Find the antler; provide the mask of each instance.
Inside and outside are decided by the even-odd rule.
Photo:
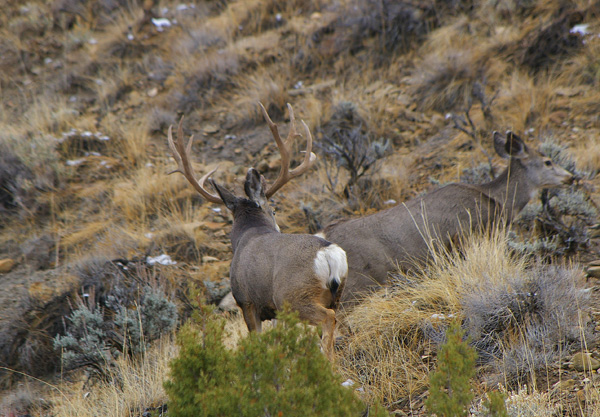
[[[302,174],[308,170],[316,160],[316,155],[311,152],[312,148],[312,136],[308,127],[304,121],[302,121],[307,139],[307,144],[305,156],[303,162],[297,167],[292,170],[289,169],[290,165],[290,146],[296,136],[301,136],[296,130],[295,119],[292,107],[289,103],[287,105],[290,116],[290,131],[284,143],[279,135],[278,128],[272,121],[262,103],[259,102],[263,115],[268,124],[279,149],[281,157],[281,167],[278,177],[265,193],[266,197],[269,198],[273,195],[284,185],[292,179]]]
[[[220,197],[207,191],[204,185],[207,178],[217,170],[216,168],[201,177],[200,180],[196,180],[191,163],[189,159],[189,156],[193,139],[193,134],[189,140],[187,146],[184,146],[183,130],[182,128],[183,116],[179,123],[177,133],[177,139],[174,143],[172,136],[172,124],[168,130],[168,142],[174,158],[179,168],[169,173],[180,172],[196,190],[207,200],[214,203],[225,204]]]

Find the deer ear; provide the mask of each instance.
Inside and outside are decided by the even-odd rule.
[[[527,156],[528,151],[527,147],[520,137],[511,131],[507,131],[506,136],[506,142],[505,149],[509,155],[515,158],[521,158]]]
[[[505,136],[500,133],[496,131],[493,134],[494,143],[494,147],[498,155],[504,158],[508,158],[510,157],[517,158],[521,158],[527,155],[527,148],[524,142],[515,134],[511,130],[507,131]]]
[[[247,173],[246,180],[244,186],[245,192],[249,199],[257,203],[262,206],[262,205],[266,204],[267,200],[265,194],[266,182],[263,176],[254,168],[250,168]]]
[[[237,205],[238,199],[235,195],[223,187],[219,186],[211,177],[209,180],[213,187],[217,192],[224,203],[229,210],[233,211]]]

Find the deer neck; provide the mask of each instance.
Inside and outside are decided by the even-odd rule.
[[[502,205],[507,221],[511,221],[525,206],[532,198],[536,190],[527,179],[525,169],[517,159],[511,158],[509,165],[506,169],[493,180],[481,186],[488,196],[492,198],[497,202]]]
[[[260,213],[252,213],[246,212],[244,213],[235,213],[233,226],[231,234],[231,239],[233,251],[235,252],[240,243],[254,236],[270,233],[280,233],[277,229],[273,227],[272,223],[268,220]]]

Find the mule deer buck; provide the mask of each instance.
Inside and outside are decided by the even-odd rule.
[[[348,270],[345,251],[338,246],[313,235],[281,234],[267,200],[289,181],[307,171],[317,157],[311,152],[312,138],[308,126],[303,122],[307,143],[306,154],[302,163],[290,171],[290,148],[295,137],[300,136],[296,131],[293,108],[288,104],[290,119],[290,132],[285,142],[280,138],[277,126],[271,121],[264,107],[260,104],[264,116],[269,126],[281,154],[281,167],[278,177],[268,189],[265,178],[252,167],[247,172],[244,188],[247,198],[238,197],[211,179],[211,184],[218,194],[213,194],[206,189],[205,182],[216,170],[209,172],[197,181],[189,158],[192,136],[186,147],[183,142],[182,120],[179,124],[176,142],[172,137],[172,127],[168,128],[168,142],[179,169],[173,172],[180,172],[205,199],[213,203],[224,204],[233,214],[233,225],[231,235],[233,258],[230,269],[230,277],[233,296],[241,309],[249,331],[261,331],[261,322],[275,318],[275,314],[286,302],[299,314],[300,318],[314,325],[322,325],[323,332],[322,345],[326,356],[332,361],[335,323],[335,308],[343,289]]]
[[[344,293],[341,300],[343,305],[352,305],[368,292],[387,282],[389,272],[399,269],[407,270],[426,261],[432,250],[440,245],[447,248],[459,241],[462,233],[486,230],[491,224],[509,224],[536,193],[543,188],[563,185],[572,181],[572,175],[535,150],[529,149],[521,139],[509,131],[505,136],[497,132],[493,134],[495,151],[502,157],[509,159],[508,167],[496,178],[490,182],[478,185],[450,184],[396,206],[365,217],[336,222],[326,227],[319,235],[339,245],[346,251],[349,262],[349,273]]]

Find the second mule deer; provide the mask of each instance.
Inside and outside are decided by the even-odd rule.
[[[189,157],[192,139],[184,147],[181,121],[178,128],[177,139],[174,143],[169,127],[168,141],[178,166],[177,172],[181,172],[200,194],[209,201],[225,205],[234,215],[231,237],[233,256],[230,271],[232,293],[243,314],[249,331],[261,331],[261,321],[275,318],[276,311],[280,310],[286,302],[299,314],[300,318],[314,325],[323,325],[323,349],[329,360],[333,359],[334,330],[336,321],[334,309],[343,290],[348,269],[345,251],[338,246],[314,235],[286,234],[280,233],[272,211],[268,204],[268,199],[287,182],[308,170],[314,161],[315,155],[311,152],[312,138],[308,127],[303,123],[307,140],[306,155],[301,165],[290,171],[290,144],[297,135],[292,107],[288,104],[290,116],[290,132],[285,142],[281,140],[277,127],[271,120],[261,103],[263,114],[273,134],[281,155],[281,167],[279,175],[275,182],[267,189],[265,178],[251,167],[248,171],[244,185],[246,197],[238,197],[210,179],[217,195],[206,190],[204,183],[215,170],[196,180]]]
[[[462,232],[483,230],[500,220],[508,224],[541,188],[558,186],[572,182],[572,175],[535,150],[529,149],[521,139],[509,131],[505,136],[495,131],[493,135],[494,147],[498,155],[509,159],[508,167],[496,178],[490,182],[478,185],[450,184],[391,208],[365,217],[339,221],[328,226],[319,234],[328,240],[338,244],[346,251],[349,262],[349,273],[342,301],[347,304],[360,299],[366,292],[386,283],[388,279],[388,273],[400,268],[406,270],[426,261],[433,246],[441,245],[447,248],[459,239]]]

